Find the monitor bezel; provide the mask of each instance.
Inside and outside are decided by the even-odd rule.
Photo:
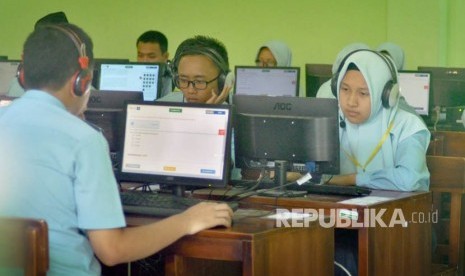
[[[454,67],[432,66],[419,66],[416,68],[420,71],[429,71],[431,74],[431,83],[433,98],[431,103],[433,107],[444,108],[451,108],[460,107],[465,105],[465,67]],[[463,84],[464,90],[460,92],[455,91],[456,95],[459,95],[462,101],[458,103],[452,102],[451,96],[453,94],[449,91],[444,95],[444,90],[437,91],[437,86],[441,83],[440,80],[445,80],[450,79],[459,81]],[[448,104],[444,104],[445,101]],[[446,79],[446,75],[448,76]],[[449,93],[449,95],[446,94]]]
[[[134,66],[151,66],[158,65],[159,67],[157,79],[157,89],[155,99],[152,101],[155,101],[159,99],[161,94],[162,84],[162,78],[166,69],[166,64],[164,63],[158,63],[138,62],[128,62],[124,63],[100,63],[100,65],[98,69],[99,75],[98,77],[99,79],[98,87],[100,90],[101,86],[101,81],[102,67],[106,65],[122,65],[129,66],[127,65]],[[122,91],[124,90],[120,90],[118,91]],[[106,90],[108,89],[103,89]]]
[[[431,71],[423,70],[398,70],[398,80],[400,76],[400,73],[409,73],[416,74],[414,73],[425,74],[429,74],[429,85],[428,106],[428,114],[421,114],[417,112],[417,114],[423,118],[427,118],[431,116],[434,107],[433,102],[434,95],[433,94],[433,78],[432,73]],[[402,90],[400,91],[401,95],[401,96],[405,96],[402,92]],[[414,107],[406,101],[413,109]],[[399,85],[400,89],[402,89],[400,86],[400,82]]]
[[[231,164],[231,150],[232,128],[232,108],[230,105],[220,104],[210,104],[175,102],[169,102],[157,101],[153,102],[141,101],[133,101],[127,103],[125,109],[124,109],[122,138],[122,147],[119,160],[118,173],[118,179],[121,181],[131,181],[143,183],[154,183],[173,186],[173,188],[177,186],[186,187],[223,188],[227,186],[230,180]],[[223,170],[221,179],[200,178],[169,175],[153,174],[133,173],[123,172],[123,162],[125,146],[125,136],[128,106],[131,105],[169,106],[181,108],[196,108],[219,109],[228,111],[226,138]]]
[[[300,67],[286,67],[282,66],[272,67],[247,66],[238,65],[236,66],[235,67],[235,72],[234,70],[235,76],[234,91],[234,95],[250,95],[254,96],[256,95],[248,94],[238,94],[237,92],[238,70],[241,69],[251,69],[264,70],[262,69],[271,70],[296,70],[297,72],[296,88],[294,92],[294,97],[298,97],[300,92],[298,91],[300,91],[299,86],[300,88],[300,76],[301,72]],[[291,96],[289,95],[266,95],[269,96]],[[262,94],[258,95],[256,96],[265,96]]]

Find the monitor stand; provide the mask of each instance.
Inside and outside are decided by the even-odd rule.
[[[275,160],[275,177],[274,179],[276,187],[269,189],[265,189],[257,190],[257,194],[261,196],[278,197],[302,197],[308,193],[305,191],[297,191],[287,190],[285,186],[287,178],[287,172],[288,162],[281,160]]]

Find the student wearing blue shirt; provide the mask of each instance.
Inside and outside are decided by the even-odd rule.
[[[153,254],[185,235],[191,234],[217,225],[230,226],[232,211],[226,204],[200,203],[181,213],[152,224],[139,227],[126,227],[125,220],[110,159],[108,144],[102,134],[91,127],[78,117],[85,110],[89,97],[93,59],[92,40],[81,28],[71,24],[43,25],[34,30],[24,43],[23,64],[20,79],[29,92],[6,107],[0,108],[0,181],[2,188],[2,195],[0,199],[0,216],[40,218],[46,220],[49,230],[50,266],[49,275],[100,275],[100,265],[97,259],[109,266],[143,258]]]
[[[343,60],[332,80],[332,89],[339,101],[340,127],[340,156],[341,162],[340,175],[335,175],[326,183],[338,185],[355,185],[377,189],[408,191],[427,191],[429,187],[429,173],[426,163],[426,152],[430,139],[430,133],[423,122],[417,115],[405,110],[401,107],[397,79],[397,70],[392,60],[383,54],[365,49],[349,53]],[[335,260],[337,264],[343,266],[353,275],[357,275],[357,232],[344,229],[337,229],[335,239]],[[338,268],[334,271],[336,275],[347,275]]]
[[[426,165],[426,152],[430,139],[430,133],[422,120],[416,115],[403,109],[399,103],[400,95],[397,80],[397,70],[391,59],[377,52],[366,50],[360,50],[349,54],[341,65],[334,79],[334,89],[339,100],[341,122],[340,135],[341,161],[341,175],[335,176],[330,180],[329,184],[350,185],[357,185],[376,189],[397,190],[404,191],[429,190],[429,172]]]

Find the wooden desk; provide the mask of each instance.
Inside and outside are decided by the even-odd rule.
[[[360,205],[340,203],[340,201],[348,198],[336,196],[310,195],[298,198],[274,198],[253,196],[243,200],[243,205],[265,205],[269,207],[294,208],[304,208],[323,209],[327,212],[334,209],[338,215],[340,210],[353,210],[358,216],[357,224],[364,222],[365,210],[371,210],[376,214],[385,210],[382,220],[389,223],[395,212],[401,211],[408,223],[406,228],[397,223],[393,228],[376,226],[372,227],[357,227],[351,228],[358,232],[359,260],[359,275],[429,275],[431,267],[431,220],[418,224],[419,216],[427,218],[431,213],[431,192],[416,192],[412,193],[391,191],[383,191],[379,190],[372,192],[371,196],[387,198],[383,202]],[[203,190],[204,194],[208,195],[211,191]],[[233,195],[238,192],[237,190],[228,192]],[[218,191],[218,195],[224,195],[224,191]],[[196,194],[201,197],[202,190]]]
[[[245,217],[258,215],[250,210],[243,211],[237,210],[235,216],[233,226],[229,228],[218,228],[206,230],[191,236],[186,236],[164,250],[163,254],[169,256],[165,263],[165,271],[166,275],[290,275],[333,275],[334,267],[334,254],[333,250],[334,244],[334,228],[322,228],[318,223],[311,223],[309,227],[297,228],[276,228],[274,219],[267,219],[256,217]],[[156,220],[157,218],[126,216],[128,225],[142,225]],[[217,264],[205,260],[216,260]]]
[[[447,264],[451,267],[457,269],[459,275],[463,274],[465,270],[465,227],[461,227],[465,224],[465,200],[463,200],[465,192],[465,132],[443,131],[433,131],[431,141],[428,150],[427,162],[431,177],[431,183],[430,187],[433,194],[433,201],[435,209],[439,210],[439,222],[436,226],[438,234],[438,245],[435,256],[447,256]],[[443,194],[450,195],[444,197]]]

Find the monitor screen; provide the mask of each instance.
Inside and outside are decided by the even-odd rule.
[[[235,94],[242,95],[256,95],[279,96],[298,96],[299,92],[299,88],[300,68],[296,67],[264,67],[236,66],[235,69]]]
[[[429,116],[430,111],[431,83],[431,73],[424,71],[399,71],[398,79],[401,95],[404,96],[408,104],[412,106],[419,115]]]
[[[17,97],[11,97],[3,95],[0,95],[0,107],[5,106],[7,106],[11,104],[13,100],[17,99]]]
[[[427,71],[431,72],[431,81],[433,98],[431,106],[446,107],[450,107],[465,106],[465,68],[437,67],[419,66],[418,69],[420,71]]]
[[[152,182],[182,186],[223,187],[227,185],[229,178],[231,142],[231,127],[230,123],[231,113],[229,105],[213,105],[165,102],[128,103],[126,110],[124,136],[124,146],[122,154],[120,173],[120,179],[142,182]]]
[[[161,81],[162,64],[154,63],[132,63],[114,64],[104,63],[100,65],[99,86],[98,86],[100,90],[134,91],[142,91],[144,96],[144,101],[153,101],[158,98],[161,85]]]
[[[20,63],[19,61],[1,61],[0,59],[0,95],[4,95],[8,92],[13,79],[16,78],[16,74],[18,70],[18,67]]]
[[[320,86],[332,77],[332,64],[305,64],[306,80],[306,97],[315,97],[317,93]]]
[[[110,152],[120,152],[121,148],[122,125],[125,103],[128,101],[138,101],[143,99],[142,92],[110,91],[92,90],[85,113],[85,119],[88,123],[102,132],[108,142],[110,148]]]
[[[313,167],[307,171],[331,174],[339,174],[339,139],[338,106],[337,99],[292,97],[275,97],[257,96],[235,95],[234,100],[235,105],[234,132],[236,167],[245,168],[268,166],[270,161],[282,160],[287,161],[291,164],[300,163],[310,163]]]
[[[101,64],[122,64],[129,63],[129,59],[111,58],[95,58],[94,60],[93,77],[92,82],[92,86],[97,89],[99,89],[99,88],[100,68]]]

